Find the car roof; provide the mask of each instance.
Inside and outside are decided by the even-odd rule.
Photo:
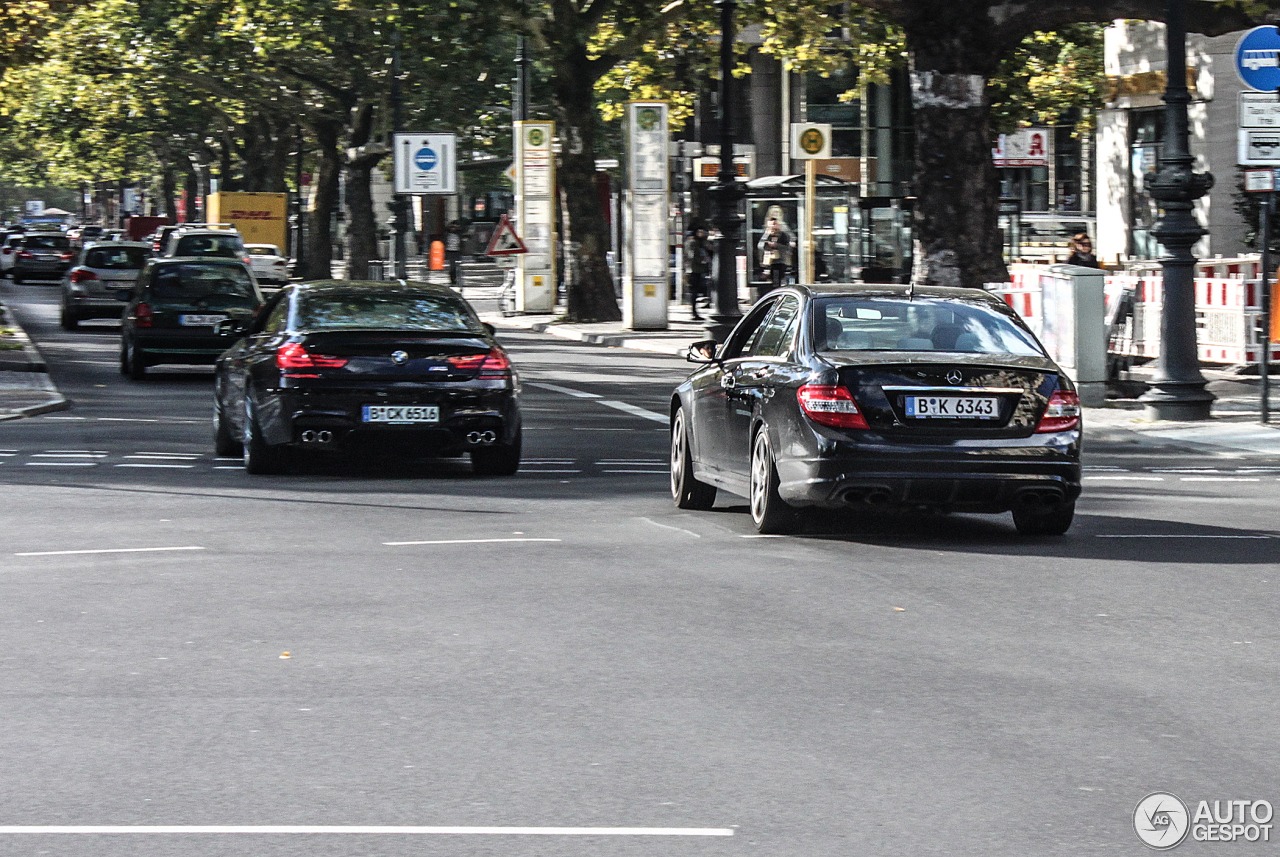
[[[100,248],[121,247],[143,249],[150,249],[150,243],[131,241],[117,241],[106,240],[102,241],[93,241],[85,244],[85,249],[94,248]]]
[[[154,257],[148,260],[148,264],[155,266],[179,264],[193,265],[215,265],[234,266],[244,269],[248,268],[242,260],[224,257],[208,256],[176,256],[174,257]]]
[[[247,248],[262,248],[267,247],[275,249],[278,249],[278,245],[273,244],[269,243],[246,243],[245,246]]]
[[[402,285],[395,281],[367,281],[323,280],[292,284],[298,294],[314,294],[318,295],[335,294],[406,294],[429,295],[461,299],[460,295],[450,287],[418,281],[407,281]]]
[[[976,299],[991,299],[999,302],[998,298],[981,289],[924,284],[834,283],[825,283],[810,285],[799,285],[788,287],[806,294],[812,298],[853,297],[872,297],[905,299],[916,298],[931,298],[970,301]]]

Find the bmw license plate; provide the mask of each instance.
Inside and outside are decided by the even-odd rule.
[[[228,317],[226,315],[216,314],[184,314],[179,316],[179,323],[183,326],[206,326],[211,327]]]
[[[439,423],[439,406],[374,405],[363,405],[362,410],[362,423],[414,424]]]
[[[989,419],[999,419],[998,399],[991,397],[967,397],[905,396],[906,416],[916,418]]]

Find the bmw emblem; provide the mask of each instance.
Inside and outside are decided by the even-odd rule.
[[[409,356],[404,350],[398,350],[391,353],[391,358],[394,364],[401,365],[407,363]]]
[[[963,376],[958,370],[949,371],[945,377],[947,382],[953,385],[959,385],[963,380]]]

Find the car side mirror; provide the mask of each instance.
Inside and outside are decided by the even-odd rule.
[[[708,364],[719,362],[716,355],[719,344],[713,338],[696,342],[689,346],[686,355],[686,360],[691,363]]]
[[[215,326],[215,334],[221,336],[234,336],[241,337],[248,331],[249,326],[244,320],[233,318],[227,318],[218,322]]]
[[[491,324],[487,322],[482,322],[483,326],[487,332],[491,337],[496,337],[496,328]]]

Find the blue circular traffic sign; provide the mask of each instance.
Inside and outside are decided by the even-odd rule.
[[[430,147],[424,146],[415,153],[414,158],[415,165],[421,170],[428,171],[434,168],[438,161],[436,153]]]
[[[1258,91],[1273,92],[1280,88],[1280,31],[1273,25],[1257,27],[1247,32],[1238,42],[1235,53],[1235,64],[1239,76],[1246,86]]]

